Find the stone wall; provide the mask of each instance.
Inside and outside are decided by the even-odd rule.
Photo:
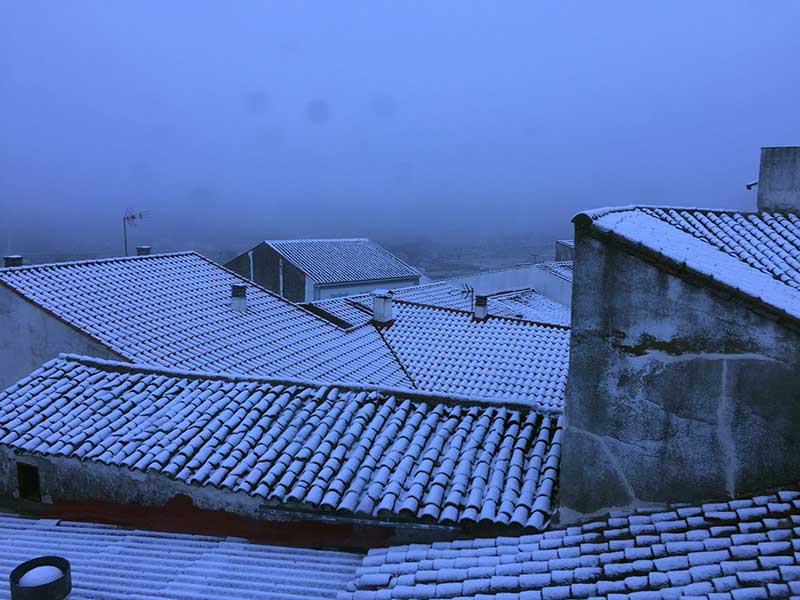
[[[722,297],[697,284],[693,284],[577,230],[570,363],[566,394],[565,427],[560,486],[561,520],[622,506],[703,500],[726,497],[800,480],[800,335],[796,329],[756,314],[732,297]]]

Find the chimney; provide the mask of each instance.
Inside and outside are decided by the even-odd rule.
[[[783,211],[800,212],[800,147],[766,147],[761,149],[760,169],[758,187],[757,207],[759,211]]]
[[[240,312],[245,312],[247,309],[247,301],[246,294],[247,286],[243,284],[231,284],[231,308]]]
[[[137,256],[146,256],[151,254],[151,246],[137,246],[136,249]]]
[[[4,257],[4,267],[15,267],[22,266],[23,262],[23,257],[20,255],[8,255]]]
[[[394,320],[392,298],[387,290],[375,290],[373,293],[373,324],[380,326],[389,326]]]
[[[488,297],[485,295],[476,295],[474,299],[473,318],[476,320],[485,320],[488,315]]]
[[[69,561],[62,557],[56,556],[42,556],[22,563],[12,570],[9,576],[11,596],[11,600],[62,600],[68,597],[72,590],[71,567]]]

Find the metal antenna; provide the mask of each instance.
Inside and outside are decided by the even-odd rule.
[[[468,284],[464,283],[461,288],[460,292],[464,297],[469,299],[470,305],[470,310],[474,310],[474,288]]]
[[[124,246],[124,253],[127,258],[128,254],[128,242],[127,229],[129,225],[133,227],[137,226],[139,222],[143,221],[148,215],[149,211],[134,212],[132,208],[127,208],[122,219],[123,226]]]

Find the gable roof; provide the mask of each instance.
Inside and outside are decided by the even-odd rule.
[[[36,557],[51,555],[61,556],[70,561],[73,589],[69,600],[87,600],[101,598],[152,600],[200,598],[215,598],[261,600],[318,600],[334,598],[337,590],[343,590],[352,577],[362,556],[344,552],[313,550],[257,544],[241,539],[144,531],[99,524],[27,518],[0,512],[0,600],[10,599],[8,580],[11,570],[20,563]]]
[[[747,212],[709,209],[633,206],[601,209],[578,214],[574,219],[576,227],[584,227],[591,235],[602,237],[622,246],[627,250],[681,277],[694,279],[706,286],[721,287],[726,291],[750,300],[760,308],[769,308],[779,316],[800,319],[800,216],[791,213],[769,212]]]
[[[363,381],[393,386],[407,386],[411,384],[389,349],[371,326],[365,326],[348,332],[193,252],[49,264],[0,269],[0,283],[111,350],[122,358],[135,362],[185,369],[293,377],[322,378],[344,381]],[[248,289],[248,309],[243,313],[230,308],[230,284],[246,284]]]
[[[526,407],[370,387],[179,372],[62,354],[0,395],[0,444],[19,452],[71,458],[161,475],[191,486],[208,486],[257,498],[270,506],[343,515],[374,520],[425,521],[449,526],[488,523],[541,529],[548,523],[556,487],[561,442],[561,415],[541,413]]]
[[[556,276],[567,281],[572,282],[573,276],[573,261],[549,261],[547,262],[537,263],[533,266],[541,270]]]
[[[561,410],[569,360],[570,327],[506,317],[490,316],[484,320],[475,320],[471,311],[432,306],[399,300],[394,300],[395,320],[391,326],[380,331],[405,368],[417,388],[428,390],[445,390],[449,393],[529,403],[547,410]]]
[[[363,238],[356,239],[317,239],[267,240],[267,244],[318,283],[329,284],[416,278],[420,276],[419,272],[371,240]]]
[[[800,492],[793,489],[762,496],[694,506],[678,506],[666,511],[644,510],[621,512],[577,526],[527,536],[466,540],[428,545],[400,546],[369,551],[347,592],[339,595],[340,600],[391,600],[405,598],[503,600],[507,599],[530,600],[569,598],[669,599],[673,598],[746,599],[800,596]]]
[[[492,314],[509,316],[541,322],[563,325],[569,325],[571,321],[570,308],[530,289],[526,289],[498,294],[489,297],[489,312]]]

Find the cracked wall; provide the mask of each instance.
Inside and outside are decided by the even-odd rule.
[[[700,286],[686,282],[624,252],[577,231],[569,379],[567,385],[560,493],[562,520],[622,506],[703,500],[732,496],[799,480],[800,474],[800,334],[754,313],[731,298],[719,297]]]

